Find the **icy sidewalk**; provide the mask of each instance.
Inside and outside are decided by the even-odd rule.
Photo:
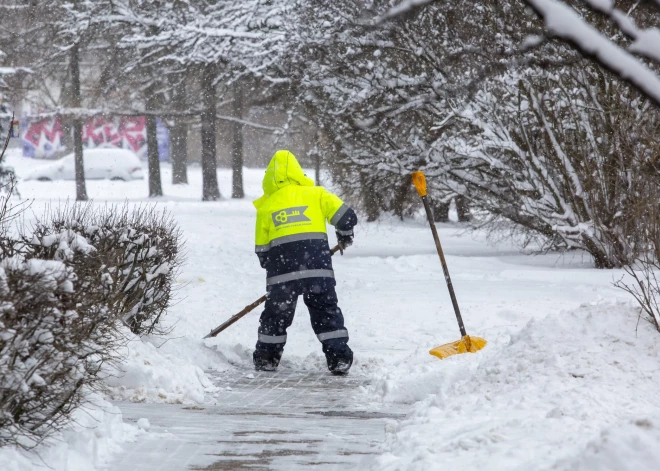
[[[224,389],[213,403],[195,406],[155,404],[118,403],[126,421],[133,422],[146,417],[151,425],[150,433],[140,440],[125,446],[123,451],[107,469],[121,471],[129,469],[150,470],[214,470],[259,469],[287,470],[304,469],[343,470],[359,464],[383,451],[380,447],[385,438],[385,427],[389,420],[403,418],[405,410],[399,408],[375,411],[358,391],[367,385],[367,379],[359,376],[335,377],[324,371],[281,368],[277,373],[258,373],[245,369],[236,369],[213,376],[214,382]]]

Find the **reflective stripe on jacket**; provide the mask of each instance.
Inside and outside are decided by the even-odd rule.
[[[259,257],[261,264],[267,271],[267,284],[271,285],[284,282],[308,278],[334,278],[326,228],[326,221],[335,226],[339,231],[352,233],[353,226],[357,223],[357,217],[352,209],[345,205],[340,198],[321,187],[314,186],[314,182],[306,176],[294,155],[287,151],[277,151],[273,157],[267,169],[263,182],[264,195],[254,202],[257,212],[255,238],[256,242],[255,251]]]

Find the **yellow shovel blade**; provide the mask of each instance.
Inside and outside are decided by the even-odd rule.
[[[443,345],[437,347],[429,351],[430,354],[439,358],[440,360],[456,354],[461,354],[469,352],[474,353],[484,348],[487,342],[485,339],[477,337],[471,337],[467,335],[461,338],[461,340]]]

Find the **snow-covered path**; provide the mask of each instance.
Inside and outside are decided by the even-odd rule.
[[[356,375],[338,378],[321,371],[282,367],[277,373],[259,373],[238,369],[214,375],[214,381],[223,387],[222,400],[193,406],[161,404],[118,403],[125,420],[135,422],[141,418],[149,419],[151,432],[145,439],[125,446],[123,453],[108,465],[108,470],[124,471],[139,463],[140,471],[161,471],[193,469],[211,470],[264,469],[282,470],[314,468],[332,470],[343,470],[360,464],[364,459],[382,451],[379,446],[384,440],[386,419],[402,418],[405,414],[389,408],[386,412],[374,409],[355,394],[367,379]]]

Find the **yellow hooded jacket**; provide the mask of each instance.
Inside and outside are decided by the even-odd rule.
[[[334,278],[326,229],[326,221],[335,226],[340,233],[351,232],[357,221],[357,217],[352,209],[345,205],[340,198],[323,188],[314,185],[314,181],[307,177],[293,154],[285,149],[275,153],[268,166],[262,184],[264,195],[253,203],[257,210],[255,238],[256,244],[255,250],[263,267],[267,269],[267,282],[269,286],[279,283],[308,278]]]

